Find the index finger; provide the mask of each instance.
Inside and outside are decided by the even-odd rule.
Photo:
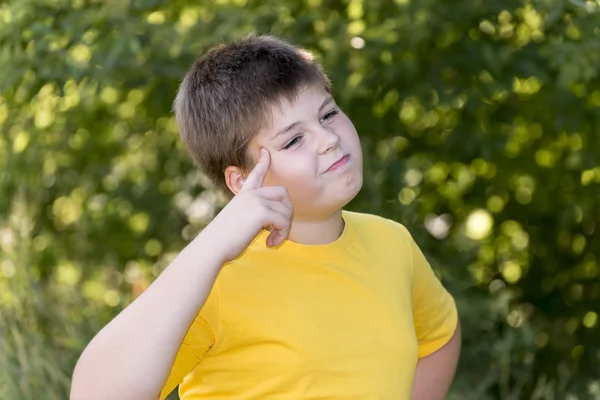
[[[254,168],[249,174],[241,188],[240,192],[257,189],[261,187],[263,183],[264,179],[270,163],[270,156],[269,152],[265,149],[260,149],[260,156],[258,162]]]

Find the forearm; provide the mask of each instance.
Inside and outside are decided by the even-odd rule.
[[[459,322],[457,327],[450,341],[440,349],[432,354],[419,360],[416,371],[413,389],[413,400],[444,400],[452,383],[458,362],[461,345],[461,328]]]
[[[212,246],[201,234],[180,253],[147,290],[100,331],[83,352],[75,368],[71,391],[71,400],[120,399],[145,400],[155,400],[167,378],[180,345],[190,325],[207,298],[221,265],[221,261],[215,256],[211,256]]]

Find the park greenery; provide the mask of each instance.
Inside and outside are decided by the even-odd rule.
[[[332,79],[337,101],[354,122],[362,139],[365,156],[365,187],[348,209],[379,214],[400,221],[410,229],[459,306],[464,336],[462,356],[450,399],[600,399],[600,330],[598,321],[600,290],[600,2],[588,0],[220,0],[199,2],[146,0],[6,0],[0,4],[0,399],[25,400],[33,399],[62,400],[68,397],[71,374],[78,355],[97,331],[144,290],[178,252],[206,225],[224,203],[221,195],[192,164],[178,136],[171,107],[180,80],[191,62],[211,46],[252,32],[273,33],[312,50]]]

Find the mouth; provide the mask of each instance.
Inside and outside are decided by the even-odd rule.
[[[334,171],[342,167],[348,163],[350,156],[349,154],[346,154],[339,159],[330,166],[324,173],[326,173]]]

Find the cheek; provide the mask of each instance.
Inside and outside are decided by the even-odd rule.
[[[346,140],[354,144],[359,142],[358,134],[353,124],[349,118],[345,114],[337,121],[338,123],[334,129],[342,135]]]
[[[315,184],[315,166],[310,163],[306,157],[301,157],[299,151],[294,154],[288,153],[284,153],[272,156],[271,165],[268,173],[265,179],[265,184],[281,186],[286,186],[290,192],[293,191],[297,192],[305,188],[309,188]]]

